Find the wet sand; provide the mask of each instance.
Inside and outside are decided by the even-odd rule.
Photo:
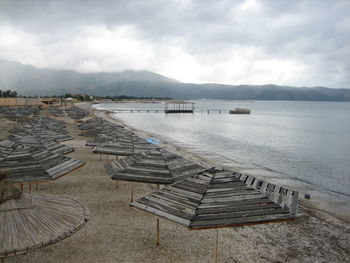
[[[80,131],[70,118],[59,118],[67,121],[67,129],[75,139],[63,143],[76,147],[76,151],[67,155],[88,162],[82,168],[53,182],[41,184],[35,192],[62,195],[78,199],[89,208],[91,216],[90,221],[80,230],[69,238],[43,249],[36,250],[24,255],[7,258],[6,263],[23,262],[75,262],[212,262],[215,230],[189,231],[184,227],[163,219],[160,220],[160,247],[155,244],[156,217],[129,207],[131,183],[125,182],[119,182],[119,188],[107,175],[103,167],[106,156],[99,162],[99,154],[93,154],[90,147],[84,147],[85,141],[90,138],[78,136]],[[350,258],[349,246],[350,242],[350,228],[348,222],[337,218],[328,213],[315,209],[308,201],[303,201],[299,208],[300,216],[292,222],[219,229],[219,254],[220,262],[349,262]],[[134,183],[134,198],[136,199],[150,193],[156,189],[155,185]],[[2,138],[7,135],[6,130],[13,127],[10,121],[6,127],[1,119],[1,129],[0,134]],[[196,156],[191,156],[187,152],[186,156],[201,162],[206,162],[203,158]],[[165,147],[171,150],[181,150],[172,145],[165,143]],[[104,115],[101,111],[98,115]]]

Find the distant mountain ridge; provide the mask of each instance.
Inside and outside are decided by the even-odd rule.
[[[148,71],[141,71],[127,70],[120,72],[82,73],[72,70],[64,70],[42,69],[16,62],[3,60],[0,59],[0,89],[5,90],[9,89],[14,90],[23,95],[62,95],[66,93],[84,93],[97,96],[116,96],[121,95],[145,97],[170,97],[180,99],[196,99],[200,98],[219,99],[250,100],[294,100],[317,101],[350,101],[350,89],[333,89],[322,87],[306,88],[308,87],[299,88],[287,86],[280,86],[271,84],[263,85],[227,85],[211,83],[203,84],[182,83],[176,80]]]

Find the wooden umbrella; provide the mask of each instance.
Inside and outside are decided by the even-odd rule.
[[[50,152],[60,154],[67,154],[74,151],[74,147],[63,144],[57,143],[54,139],[50,138],[42,138],[38,136],[32,135],[26,135],[22,136],[18,135],[12,135],[7,137],[9,139],[19,144],[27,145],[28,146],[38,148],[43,148],[49,151]]]
[[[15,144],[11,146],[9,142],[7,145],[5,140],[0,143],[0,170],[8,172],[4,180],[13,183],[37,183],[56,179],[71,172],[85,164],[85,162],[61,155],[53,153],[41,148],[27,147],[29,146]]]
[[[205,170],[205,168],[187,159],[163,149],[156,148],[150,150],[108,163],[107,162],[104,166],[112,179],[134,182],[160,184],[171,184],[182,179]],[[131,201],[133,198],[133,188],[132,186]]]
[[[135,135],[131,136],[126,136],[120,137],[114,141],[112,142],[100,145],[94,148],[93,152],[95,153],[99,153],[100,155],[100,160],[102,154],[106,154],[108,159],[108,155],[115,155],[117,160],[118,156],[129,156],[150,150],[158,148],[158,147],[153,144],[150,143],[144,139]]]
[[[0,258],[3,262],[5,257],[28,253],[31,250],[48,246],[68,237],[85,225],[89,218],[89,212],[87,208],[79,202],[73,199],[59,196],[23,193],[16,188],[11,184],[0,180]]]
[[[142,210],[185,226],[192,230],[210,229],[212,228],[216,229],[216,240],[215,253],[217,256],[218,246],[218,228],[275,222],[280,222],[290,220],[296,217],[297,208],[298,192],[274,185],[250,176],[233,172],[212,168],[191,177],[186,178],[138,200],[129,204],[133,207]],[[157,236],[159,236],[159,227],[157,227]]]

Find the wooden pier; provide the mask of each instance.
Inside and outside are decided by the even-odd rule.
[[[161,109],[114,109],[114,110],[110,112],[117,112],[134,113],[165,113],[165,110]],[[191,113],[210,114],[216,113],[217,114],[229,114],[229,110],[208,109],[207,109],[205,109],[200,110],[195,110],[192,112]],[[175,112],[178,113],[186,113],[188,112],[178,111],[180,112]]]

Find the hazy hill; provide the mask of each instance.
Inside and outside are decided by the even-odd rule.
[[[193,99],[198,98],[254,100],[295,100],[318,101],[350,101],[350,89],[331,89],[322,87],[306,88],[298,88],[286,86],[268,85],[233,85],[211,84],[199,84],[183,83],[152,72],[127,70],[120,72],[107,73],[103,72],[99,73],[81,73],[71,70],[63,70],[41,69],[31,66],[4,60],[0,60],[0,89],[4,90],[9,89],[15,90],[19,93],[25,95],[61,95],[65,93],[85,93],[93,95],[108,96],[126,95],[133,96],[145,96],[181,98]]]

